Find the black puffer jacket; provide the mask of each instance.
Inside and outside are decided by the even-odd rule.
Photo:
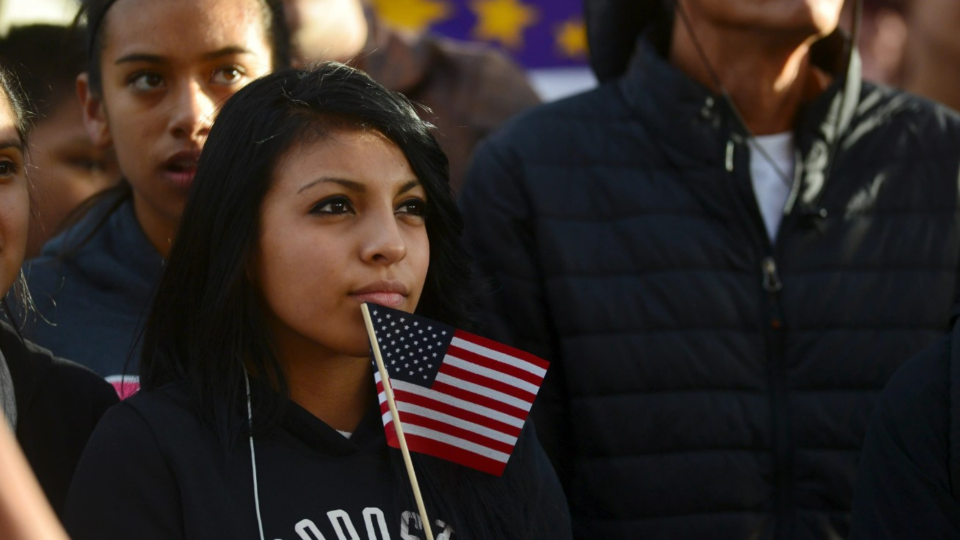
[[[960,119],[940,106],[861,82],[856,54],[827,90],[802,110],[795,129],[798,158],[793,192],[774,246],[768,239],[751,187],[748,144],[720,99],[669,65],[651,41],[643,38],[625,74],[584,95],[541,107],[517,119],[478,151],[461,198],[469,241],[483,271],[495,279],[493,335],[554,362],[534,413],[544,443],[565,483],[578,538],[836,538],[845,537],[858,452],[877,395],[899,364],[946,332],[957,299],[960,264]],[[815,59],[828,71],[839,58],[839,34],[818,44]]]

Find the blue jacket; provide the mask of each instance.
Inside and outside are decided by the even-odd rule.
[[[108,199],[92,209],[81,221],[47,243],[38,258],[28,261],[23,267],[37,310],[29,315],[23,330],[25,337],[58,355],[86,366],[115,384],[121,375],[136,375],[139,361],[139,333],[148,314],[154,291],[163,270],[164,259],[149,242],[135,217],[132,201],[128,198],[108,214],[114,200]]]

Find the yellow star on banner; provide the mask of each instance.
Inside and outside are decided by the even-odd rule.
[[[371,3],[376,13],[386,21],[394,25],[417,32],[423,32],[436,23],[450,17],[453,10],[447,1],[441,0],[372,0]]]
[[[474,37],[482,40],[497,41],[510,48],[517,49],[523,47],[523,31],[539,19],[539,9],[524,4],[519,0],[473,0],[470,4],[471,9],[477,17],[478,22],[473,31]]]
[[[555,33],[557,45],[563,55],[569,58],[582,58],[586,56],[587,52],[587,38],[585,26],[583,20],[578,18],[566,21],[558,27]]]

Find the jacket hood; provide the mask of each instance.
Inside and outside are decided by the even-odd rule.
[[[635,51],[637,39],[646,28],[659,21],[665,21],[672,17],[672,0],[584,0],[584,10],[591,68],[600,82],[616,78],[626,72],[630,59]],[[837,66],[845,64],[848,59],[841,54],[845,48],[846,35],[839,29],[819,42],[813,47],[814,63],[826,67],[829,72],[834,72]],[[856,34],[859,24],[854,24]],[[859,5],[863,0],[855,0]],[[851,40],[856,43],[856,36]]]

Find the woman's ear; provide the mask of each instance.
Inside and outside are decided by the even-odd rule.
[[[88,134],[95,145],[102,147],[110,146],[112,142],[106,113],[102,98],[91,90],[88,73],[84,72],[77,76],[77,91],[81,104],[84,123]]]

